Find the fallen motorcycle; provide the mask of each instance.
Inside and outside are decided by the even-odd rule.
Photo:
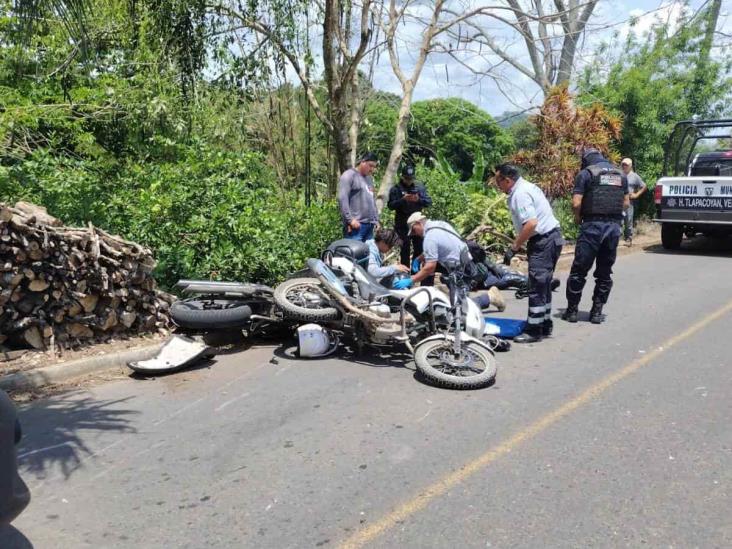
[[[392,346],[402,343],[412,352],[419,372],[432,383],[446,387],[475,388],[489,383],[495,378],[496,366],[492,349],[508,343],[490,335],[478,304],[467,297],[467,290],[457,269],[452,275],[451,283],[456,290],[451,297],[433,287],[422,287],[410,290],[393,290],[380,285],[361,265],[368,252],[363,243],[336,241],[322,256],[326,261],[310,259],[306,268],[274,288],[258,284],[193,280],[180,280],[177,285],[189,297],[173,304],[170,315],[179,327],[205,331],[245,327],[250,334],[269,324],[299,326],[298,331],[301,356],[325,356],[336,349],[342,336],[349,337],[360,351],[365,346]]]
[[[323,326],[326,330],[351,338],[359,350],[364,346],[391,346],[402,343],[413,353],[416,366],[421,375],[433,384],[454,388],[478,388],[491,383],[496,374],[496,363],[490,343],[494,338],[484,336],[485,321],[477,304],[467,296],[467,286],[462,282],[464,278],[459,269],[452,269],[449,275],[450,285],[454,290],[449,297],[433,287],[422,287],[411,290],[392,290],[381,285],[358,264],[344,257],[333,257],[332,262],[342,274],[340,278],[323,260],[311,259],[306,263],[314,277],[287,280],[275,288],[274,301],[283,312],[285,317]],[[344,275],[353,279],[353,288],[350,293],[343,281]],[[312,334],[312,325],[308,324],[308,333]]]

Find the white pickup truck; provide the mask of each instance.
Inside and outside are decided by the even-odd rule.
[[[656,184],[654,196],[657,217],[653,220],[661,224],[663,248],[668,249],[679,249],[684,235],[692,237],[699,233],[711,236],[724,236],[732,234],[732,138],[730,134],[732,120],[720,120],[712,121],[698,120],[678,123],[667,144],[663,176]],[[712,147],[723,150],[709,150],[709,143],[704,143],[705,152],[697,152],[699,143],[711,141]]]

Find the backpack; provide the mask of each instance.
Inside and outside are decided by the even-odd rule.
[[[464,242],[466,242],[469,251],[475,263],[482,263],[486,261],[487,255],[485,251],[476,241],[472,240],[468,240]]]

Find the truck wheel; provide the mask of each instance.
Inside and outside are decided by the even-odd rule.
[[[664,249],[671,250],[678,250],[681,246],[683,235],[683,227],[672,224],[662,224],[661,233],[662,245]]]

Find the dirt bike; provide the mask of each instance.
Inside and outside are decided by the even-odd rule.
[[[467,285],[458,281],[464,278],[458,271],[449,275],[451,285],[454,289],[449,297],[434,287],[422,287],[410,290],[392,290],[381,285],[357,263],[345,257],[334,257],[330,260],[340,277],[323,260],[309,259],[307,265],[312,277],[286,280],[275,288],[274,301],[286,318],[317,324],[324,328],[322,349],[334,348],[332,333],[350,337],[360,350],[364,345],[381,346],[405,345],[413,354],[417,369],[424,378],[433,384],[454,388],[477,388],[491,383],[496,376],[496,363],[490,343],[484,339],[485,321],[477,304],[467,296]],[[312,324],[308,324],[308,333],[312,334]],[[352,289],[346,287],[349,280],[353,283]]]

